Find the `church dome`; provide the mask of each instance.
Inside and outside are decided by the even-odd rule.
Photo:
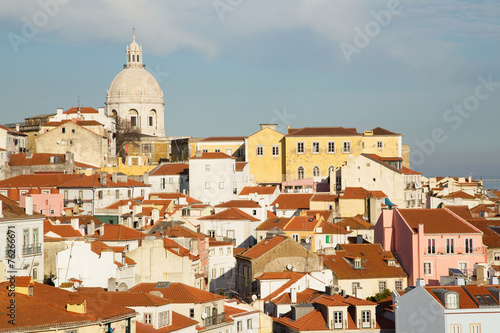
[[[108,101],[110,102],[119,100],[123,102],[130,101],[154,103],[163,103],[163,93],[158,83],[152,74],[151,74],[142,67],[129,67],[120,72],[111,83],[108,93]]]

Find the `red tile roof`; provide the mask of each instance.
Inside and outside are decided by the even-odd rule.
[[[283,210],[300,209],[310,209],[310,201],[314,194],[310,193],[301,193],[299,194],[280,194],[275,200],[272,204],[274,206],[278,205],[277,209]]]
[[[69,174],[56,173],[52,174],[46,174],[26,175],[22,175],[6,179],[0,181],[0,188],[10,188],[14,187],[21,188],[30,188],[34,187],[47,188],[58,187],[67,182],[73,180],[83,179],[86,176],[78,174]]]
[[[58,235],[62,238],[68,238],[83,237],[81,233],[73,228],[71,225],[60,225],[62,224],[57,225],[53,225],[48,219],[44,220],[44,234],[47,234],[48,232],[52,232]]]
[[[106,174],[107,178],[107,185],[101,185],[101,174],[97,173],[92,175],[68,181],[58,187],[65,188],[88,188],[121,187],[146,187],[151,186],[131,179],[127,179],[127,182],[122,182],[118,180],[115,182],[112,181],[112,174]]]
[[[282,243],[287,239],[287,237],[278,235],[270,239],[265,239],[260,242],[251,248],[243,252],[238,255],[239,256],[252,259],[256,259],[266,253],[270,250]]]
[[[31,158],[27,158],[27,153],[20,153],[18,154],[12,154],[9,161],[9,166],[22,166],[41,165],[45,165],[54,164],[54,161],[51,162],[51,157],[59,156],[60,160],[60,164],[65,164],[65,154],[38,153],[33,153]]]
[[[452,198],[450,199],[456,198],[467,199],[471,200],[475,200],[476,198],[476,197],[467,193],[463,191],[456,191],[458,192],[453,192],[448,194],[442,197],[444,199]]]
[[[86,291],[85,289],[79,293],[83,294],[82,293],[97,300],[102,300],[126,307],[154,307],[161,306],[173,303],[171,300],[145,292],[121,291],[103,291],[99,292],[95,290]]]
[[[117,209],[121,206],[128,206],[131,208],[134,206],[138,206],[138,204],[132,200],[119,200],[114,203],[104,208],[104,209],[108,209],[112,210],[113,209]],[[129,204],[130,202],[130,206]]]
[[[361,187],[346,187],[343,194],[340,198],[343,199],[364,199],[373,196],[372,192],[365,189]]]
[[[211,137],[205,138],[200,140],[200,142],[207,142],[228,141],[245,141],[243,140],[247,137],[241,136],[236,136],[232,137],[230,136],[228,137]]]
[[[284,230],[293,231],[313,231],[315,228],[318,222],[318,220],[316,220],[315,216],[293,216],[290,221],[285,225]]]
[[[208,236],[198,233],[187,228],[182,226],[175,226],[177,227],[172,227],[164,230],[164,235],[171,238],[181,237],[188,238],[204,239]]]
[[[164,333],[175,332],[179,331],[184,328],[187,328],[193,326],[198,325],[198,322],[192,319],[182,315],[172,310],[172,321],[170,325],[158,329],[154,329],[153,326],[143,324],[136,320],[136,333]]]
[[[474,207],[469,210],[469,213],[478,214],[483,211],[488,214],[493,213],[493,214],[497,212],[496,211],[494,205],[490,206],[484,205],[485,204],[480,204]],[[450,209],[450,206],[447,206],[445,207]],[[473,217],[469,217],[467,218],[471,218]],[[468,207],[467,205],[466,207]]]
[[[381,157],[375,154],[368,154],[364,153],[362,155],[396,172],[409,175],[419,175],[423,174],[403,166],[399,169],[396,168],[385,162],[388,162],[386,161],[402,160],[402,158],[398,157]]]
[[[296,320],[295,321],[287,317],[273,318],[273,321],[289,327],[299,332],[304,331],[325,331],[329,330],[326,322],[320,310],[312,310],[312,311]]]
[[[216,208],[228,208],[232,207],[243,208],[261,208],[261,206],[256,202],[252,200],[229,200],[231,201],[224,202],[220,204],[213,206]]]
[[[150,193],[149,198],[152,199],[157,199],[155,198],[162,199],[174,199],[185,198],[187,203],[190,204],[195,204],[202,203],[202,202],[193,198],[182,193],[170,193],[166,192],[168,193]]]
[[[2,202],[2,210],[3,218],[0,218],[0,220],[16,219],[21,218],[41,218],[46,216],[36,212],[33,212],[33,215],[29,215],[25,213],[25,209],[19,205],[16,201],[2,195],[0,195],[0,199]]]
[[[235,171],[240,172],[244,170],[244,167],[249,163],[245,162],[236,162],[235,165]]]
[[[362,215],[356,215],[358,216],[347,218],[342,220],[335,224],[341,227],[345,228],[348,226],[352,229],[362,229],[366,230],[375,228],[374,227],[374,225],[370,224],[371,223],[365,221],[361,216]]]
[[[56,127],[62,125],[66,123],[73,123],[77,125],[82,127],[87,126],[103,126],[103,124],[95,120],[82,120],[78,119],[74,118],[76,119],[67,119],[59,121],[51,121],[44,124],[41,126],[50,127]]]
[[[334,255],[323,255],[323,263],[340,279],[369,279],[380,278],[399,277],[406,279],[407,276],[404,271],[397,263],[391,251],[384,251],[380,244],[341,244],[341,250],[337,250]],[[354,258],[361,258],[361,268],[354,268]],[[391,267],[388,263],[389,259],[395,260],[395,265]]]
[[[446,208],[454,213],[464,219],[469,219],[473,218],[471,211],[467,205],[446,205],[442,207],[445,208]]]
[[[240,220],[259,221],[259,220],[237,208],[229,208],[225,210],[218,213],[202,217],[197,220]]]
[[[234,243],[226,241],[218,241],[212,238],[210,238],[209,241],[209,245],[210,247],[227,246],[234,246]]]
[[[285,136],[289,137],[296,136],[294,137],[309,136],[362,136],[362,134],[358,133],[355,128],[333,127],[304,127],[306,128],[290,129],[288,130],[288,134]]]
[[[264,299],[264,301],[268,302],[279,296],[283,293],[293,285],[306,276],[306,273],[292,272],[294,274],[290,274],[287,282],[286,282],[281,286],[274,290],[267,296]],[[261,279],[264,280],[266,279]]]
[[[79,110],[80,112],[80,114],[97,114],[98,112],[98,111],[91,107],[72,107],[64,112],[64,114],[77,114]]]
[[[139,292],[143,292],[160,291],[164,298],[171,300],[175,303],[196,303],[194,304],[206,303],[224,299],[222,296],[206,291],[180,283],[175,283],[171,282],[168,287],[164,288],[156,288],[157,283],[141,283],[131,288],[130,287],[130,291]]]
[[[492,220],[494,219],[489,220],[482,218],[478,218],[476,219],[468,219],[467,221],[475,227],[483,232],[483,244],[489,248],[500,248],[500,235],[489,227],[500,227],[500,220]]]
[[[228,159],[226,158],[234,159],[234,157],[232,157],[224,153],[220,152],[205,152],[200,154],[202,155],[199,157],[198,157],[195,155],[187,159]]]
[[[157,167],[148,174],[151,176],[172,175],[185,175],[189,174],[189,164],[187,163],[165,163],[167,164],[162,164]]]
[[[56,216],[48,217],[46,218],[50,220],[54,223],[57,219],[61,224],[67,223],[70,224],[72,219],[78,219],[78,224],[79,226],[84,225],[88,225],[92,222],[94,222],[95,226],[99,226],[103,223],[95,217],[90,215],[79,215],[77,216]]]
[[[323,220],[319,225],[317,225],[315,230],[314,230],[316,234],[326,234],[330,235],[337,234],[348,234],[352,232],[353,231],[348,231],[343,227],[337,224],[336,224],[329,222]],[[320,227],[322,231],[319,231],[318,227]]]
[[[490,292],[485,285],[466,285],[462,286],[428,286],[424,287],[429,294],[434,297],[437,302],[444,307],[444,305],[435,292],[437,290],[445,290],[452,291],[458,293],[459,307],[460,309],[464,309],[479,308],[479,302],[475,300],[474,295],[489,295],[493,303],[492,305],[498,306],[499,302],[495,298]],[[491,287],[497,287],[496,285]]]
[[[127,227],[123,225],[111,224],[104,224],[104,234],[100,236],[97,232],[92,236],[97,237],[102,241],[108,241],[129,240],[137,240],[145,238],[146,234],[131,228]]]
[[[314,194],[310,201],[318,202],[323,201],[335,201],[338,197],[338,195],[332,194]]]
[[[240,191],[239,195],[248,195],[256,193],[259,195],[269,195],[273,194],[276,190],[277,187],[273,186],[246,186]]]
[[[270,217],[272,218],[268,218],[257,227],[256,230],[270,230],[274,228],[278,228],[282,230],[283,230],[284,226],[289,222],[291,218],[284,218]]]
[[[380,127],[376,127],[371,130],[373,133],[373,135],[388,136],[402,136],[401,134],[395,133]]]
[[[398,211],[413,231],[417,233],[419,224],[424,224],[424,234],[443,234],[441,233],[450,234],[450,233],[457,234],[476,234],[481,232],[476,229],[464,220],[461,218],[453,214],[445,208],[446,209],[398,209]]]

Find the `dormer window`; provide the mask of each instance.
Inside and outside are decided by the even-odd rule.
[[[449,293],[446,295],[445,302],[445,307],[448,309],[457,309],[458,307],[458,295],[454,293]]]
[[[395,260],[391,258],[391,259],[388,260],[388,265],[391,266],[395,266]]]
[[[354,268],[361,268],[361,258],[357,257],[356,259],[355,257],[354,264]]]

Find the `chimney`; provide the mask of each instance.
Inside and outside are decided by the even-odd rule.
[[[115,291],[117,290],[116,283],[116,279],[114,278],[109,278],[108,281],[108,290],[106,291]]]
[[[422,278],[418,278],[416,281],[416,286],[419,286],[424,287],[425,285],[425,280]]]
[[[111,178],[112,182],[115,183],[117,182],[117,173],[115,172],[113,172]]]
[[[87,233],[87,235],[91,235],[90,236],[94,234],[95,230],[95,223],[96,222],[92,221],[88,224]]]
[[[295,288],[291,288],[290,291],[290,296],[291,302],[292,304],[296,304],[297,302],[297,290]]]
[[[199,150],[197,150],[195,154],[196,159],[197,158],[201,158],[202,156],[202,152]]]
[[[25,199],[25,213],[28,215],[33,215],[33,198],[29,195],[27,195]]]
[[[63,114],[63,108],[57,108],[57,114],[58,116]]]
[[[349,224],[347,227],[346,225],[346,229],[349,233],[351,231],[350,228]]]
[[[78,230],[79,228],[79,218],[71,218],[71,226],[74,228],[72,229]]]
[[[103,107],[98,107],[98,113],[104,115],[105,108]]]
[[[4,201],[0,200],[0,219],[3,218],[3,202]]]
[[[355,243],[359,244],[363,244],[363,236],[361,235],[357,235],[357,242]]]
[[[20,130],[20,124],[17,123],[16,126],[16,131],[19,132]]]
[[[100,175],[100,182],[102,186],[107,186],[107,173],[105,172],[101,172]]]
[[[147,184],[151,184],[149,182],[149,173],[145,172],[143,176],[143,183]]]
[[[144,200],[149,200],[149,193],[146,189],[144,196]]]

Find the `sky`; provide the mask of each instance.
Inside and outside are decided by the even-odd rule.
[[[143,48],[143,62],[158,81],[164,93],[166,135],[202,137],[215,136],[247,136],[259,131],[259,123],[277,123],[280,131],[285,133],[287,127],[343,126],[356,127],[359,133],[379,126],[403,135],[403,143],[411,146],[411,167],[427,176],[500,176],[500,65],[500,3],[496,0],[487,1],[311,0],[152,0],[131,1],[109,0],[52,0],[26,1],[5,0],[0,3],[0,77],[1,123],[21,122],[26,117],[56,112],[59,107],[66,109],[79,104],[96,108],[104,106],[107,90],[113,79],[123,68],[126,46],[132,41],[132,28],[135,27],[136,40]]]

